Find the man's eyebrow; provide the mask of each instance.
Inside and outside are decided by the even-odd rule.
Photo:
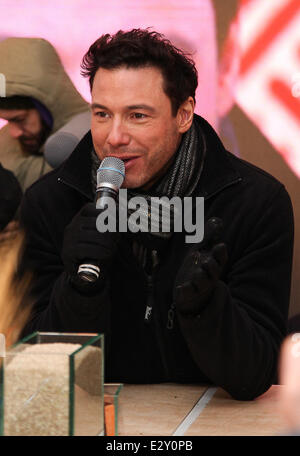
[[[155,108],[151,106],[144,104],[139,104],[135,105],[131,105],[127,107],[130,110],[146,110],[151,112],[155,112]]]
[[[140,110],[138,109],[146,110],[151,112],[155,112],[155,108],[146,104],[138,104],[134,105],[131,105],[126,107],[126,109],[131,110]],[[106,107],[98,103],[94,103],[92,104],[91,105],[91,109],[99,109],[110,110]]]
[[[91,109],[97,109],[95,108],[102,109],[108,110],[108,108],[103,105],[102,105],[98,103],[95,103],[91,104]]]

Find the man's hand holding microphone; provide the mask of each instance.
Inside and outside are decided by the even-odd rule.
[[[109,231],[103,232],[98,231],[96,224],[97,218],[108,202],[107,198],[112,198],[116,200],[119,189],[123,182],[125,175],[125,168],[122,160],[112,157],[107,157],[102,161],[97,173],[97,180],[96,203],[87,203],[75,216],[65,230],[62,252],[62,258],[65,268],[70,280],[71,285],[79,291],[89,293],[98,291],[103,285],[114,256],[116,254],[118,241],[120,236],[118,232],[113,232]]]

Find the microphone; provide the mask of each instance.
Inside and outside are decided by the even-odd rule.
[[[101,163],[97,171],[96,207],[98,209],[104,209],[107,204],[110,197],[116,200],[119,190],[125,178],[125,166],[122,160],[114,157],[105,157]],[[100,270],[99,266],[94,264],[92,263],[81,264],[78,269],[77,273],[83,281],[90,282],[94,282],[100,277]]]

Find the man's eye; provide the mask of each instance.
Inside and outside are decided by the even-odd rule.
[[[95,114],[97,117],[104,118],[108,117],[108,114],[106,112],[102,111],[98,112],[95,113]]]
[[[143,119],[147,117],[145,114],[141,113],[133,113],[133,117],[136,119]]]

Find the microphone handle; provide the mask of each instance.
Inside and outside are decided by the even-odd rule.
[[[101,271],[99,266],[91,261],[91,262],[79,265],[77,273],[81,279],[86,282],[93,283],[97,281],[100,276]],[[96,191],[96,209],[104,209],[108,203],[108,199],[114,198],[114,201],[117,197],[117,192],[113,189],[109,187],[99,187]]]
[[[108,206],[109,202],[108,200],[112,198],[116,200],[118,192],[114,189],[109,187],[98,187],[96,191],[96,208],[99,209],[104,209],[107,204]]]

